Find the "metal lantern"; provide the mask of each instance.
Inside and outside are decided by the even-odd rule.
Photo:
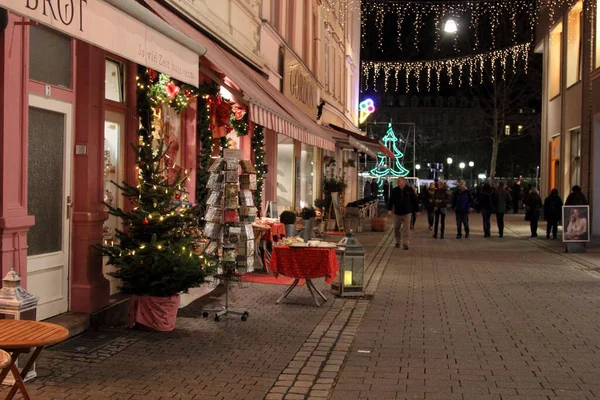
[[[339,270],[336,278],[332,284],[332,291],[336,294],[343,297],[360,296],[364,296],[364,286],[365,252],[351,230],[338,244],[336,252],[339,266]]]
[[[0,290],[0,318],[5,319],[28,320],[36,320],[37,308],[39,299],[28,292],[20,286],[20,278],[13,267],[7,274],[2,281],[2,287]],[[34,364],[23,380],[27,381],[37,377]],[[20,363],[26,364],[30,355],[26,354],[22,354],[15,364],[18,369]],[[1,384],[12,386],[15,382],[12,375],[8,375]]]

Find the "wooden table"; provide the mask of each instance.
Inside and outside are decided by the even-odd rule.
[[[60,326],[52,324],[40,322],[24,320],[0,320],[0,349],[7,351],[10,355],[10,360],[7,366],[3,367],[0,373],[0,385],[4,380],[10,371],[14,375],[15,383],[5,400],[11,400],[19,390],[25,400],[30,399],[25,387],[23,380],[36,361],[44,347],[58,343],[66,340],[69,336],[68,330]],[[29,353],[32,348],[34,350],[32,355],[23,369],[20,373],[15,364],[20,354]]]

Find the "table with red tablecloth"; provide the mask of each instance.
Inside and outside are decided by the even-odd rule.
[[[270,249],[273,244],[277,242],[286,237],[285,229],[285,225],[281,223],[277,222],[272,223],[260,222],[264,225],[269,227],[269,229],[263,233],[260,239],[260,244],[257,249],[257,253],[259,256],[260,261],[261,261],[266,272],[268,272],[268,267],[270,263],[271,253]]]
[[[320,305],[315,293],[319,295],[323,300],[327,300],[323,294],[315,287],[311,280],[324,277],[327,283],[331,283],[335,279],[339,266],[337,260],[335,248],[318,248],[278,246],[273,249],[269,266],[276,276],[280,274],[285,276],[295,278],[294,282],[280,298],[277,302],[278,303],[290,293],[296,286],[301,279],[305,279],[309,290],[317,306]]]

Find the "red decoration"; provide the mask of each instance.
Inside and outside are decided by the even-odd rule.
[[[246,110],[238,106],[233,106],[234,115],[236,120],[242,120],[246,113]]]
[[[233,131],[233,127],[231,125],[227,125],[226,128],[227,133],[229,133]]]
[[[179,92],[180,92],[181,88],[175,85],[171,82],[168,82],[165,86],[168,98],[171,99],[175,98]]]
[[[152,82],[158,77],[158,73],[154,70],[150,68],[146,71],[148,71],[149,77],[149,81]]]
[[[191,94],[190,90],[185,90],[185,92],[184,92],[186,97],[189,97],[187,98],[191,97],[192,93]]]
[[[215,125],[211,123],[210,125],[209,123],[209,127],[208,125],[209,130],[213,131],[216,127]]]
[[[143,221],[143,224],[146,225],[150,222],[149,221],[146,217]]]
[[[216,110],[217,126],[225,126],[229,124],[231,116],[232,109],[232,105],[226,101],[221,100],[217,105]]]

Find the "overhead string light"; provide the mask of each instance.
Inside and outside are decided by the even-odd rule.
[[[403,75],[405,82],[405,92],[410,91],[413,86],[413,76],[416,81],[416,90],[420,91],[423,75],[425,79],[425,84],[428,92],[431,88],[431,73],[433,72],[438,92],[441,88],[442,72],[448,77],[448,83],[452,85],[457,84],[462,87],[466,69],[469,75],[468,79],[469,85],[473,85],[475,72],[479,72],[480,78],[480,83],[483,83],[486,68],[490,69],[490,79],[493,83],[496,78],[496,71],[499,65],[502,73],[501,78],[505,80],[510,61],[512,64],[512,72],[516,73],[518,61],[523,61],[523,71],[527,73],[529,56],[531,48],[531,43],[525,43],[502,49],[480,54],[440,60],[416,61],[404,62],[400,61],[394,62],[362,61],[363,82],[365,82],[365,90],[377,90],[378,83],[383,79],[384,89],[388,93],[390,77],[394,76],[396,92],[399,90],[399,82]]]
[[[383,46],[384,28],[386,19],[393,15],[397,21],[397,46],[401,50],[405,31],[412,31],[413,43],[418,50],[419,44],[419,35],[424,25],[424,20],[431,16],[436,24],[436,37],[438,44],[441,38],[441,30],[440,26],[444,18],[468,15],[469,29],[474,41],[473,50],[477,50],[480,44],[479,31],[480,23],[484,20],[488,20],[491,38],[494,47],[496,41],[495,34],[502,20],[511,20],[511,37],[515,44],[517,33],[517,20],[520,14],[528,18],[531,34],[534,35],[540,3],[563,3],[571,0],[541,0],[536,7],[536,2],[519,0],[468,0],[448,2],[443,2],[432,0],[363,0],[362,5],[361,20],[363,43],[368,42],[366,26],[371,22],[376,27],[378,49],[383,52]],[[410,21],[410,27],[406,26],[405,21]],[[408,18],[409,14],[413,18]]]

